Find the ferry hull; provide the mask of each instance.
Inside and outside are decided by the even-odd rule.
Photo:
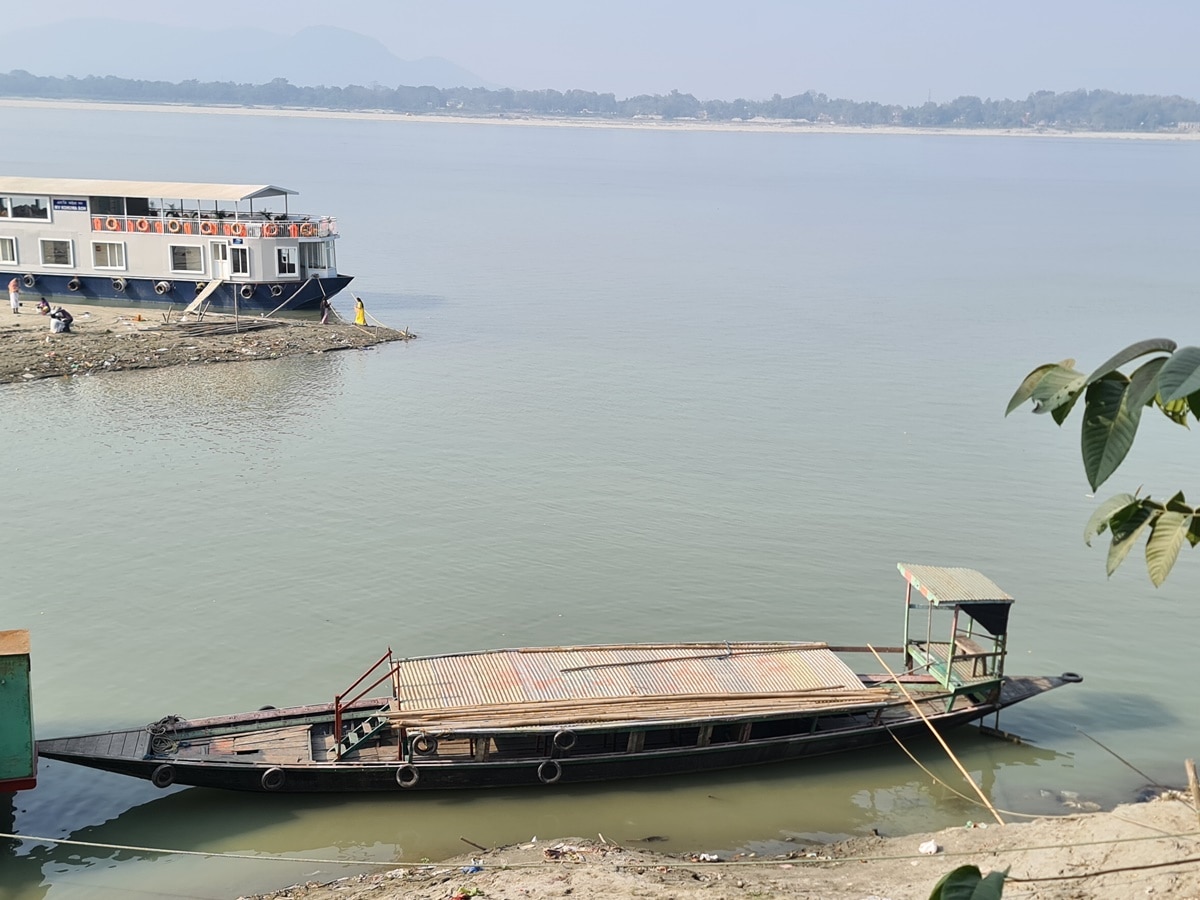
[[[29,306],[44,298],[50,305],[92,304],[160,309],[182,309],[192,302],[208,283],[205,279],[155,278],[69,274],[40,274],[33,276],[31,285],[26,274],[13,271],[0,272],[0,284],[6,285],[15,276],[22,282],[20,297],[23,306]],[[348,286],[354,276],[340,275],[333,276],[313,276],[304,281],[282,282],[262,282],[234,281],[222,283],[205,300],[205,308],[230,313],[237,311],[247,313],[317,310],[322,297],[332,298]]]

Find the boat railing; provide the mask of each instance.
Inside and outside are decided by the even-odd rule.
[[[135,216],[95,215],[91,217],[91,231],[96,232],[143,233],[264,238],[279,237],[329,237],[338,235],[337,217],[295,214],[212,212],[154,210],[147,214]]]
[[[342,735],[342,712],[352,706],[385,681],[391,679],[396,668],[396,666],[390,646],[385,654],[361,675],[358,679],[342,692],[334,697],[334,715],[335,741]],[[363,686],[366,681],[378,672],[386,663],[386,670],[374,680]]]

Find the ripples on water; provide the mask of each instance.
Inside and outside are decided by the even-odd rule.
[[[637,640],[779,638],[896,642],[903,595],[895,561],[978,567],[1015,595],[1010,671],[1083,671],[1086,681],[1005,714],[1002,725],[1037,742],[1020,748],[959,732],[954,748],[1002,809],[1061,813],[1061,790],[1106,804],[1129,797],[1142,779],[1077,732],[1083,728],[1158,780],[1179,781],[1199,714],[1177,686],[1192,665],[1197,564],[1186,554],[1162,591],[1150,588],[1135,558],[1105,582],[1102,548],[1084,549],[1078,537],[1092,505],[1077,457],[1077,428],[1001,413],[1013,388],[1034,364],[1076,354],[1085,368],[1137,337],[1186,335],[1194,295],[1189,212],[1197,203],[1196,144],[901,137],[640,133],[298,120],[10,110],[14,130],[45,135],[38,160],[14,161],[14,174],[268,181],[300,189],[303,209],[340,215],[339,263],[380,321],[418,331],[421,340],[359,353],[44,382],[0,390],[0,450],[12,465],[0,488],[7,523],[2,626],[32,629],[37,730],[42,736],[331,698],[389,645],[403,655],[497,646]],[[657,834],[664,849],[776,849],[786,839],[939,828],[983,816],[889,749],[840,760],[649,784],[429,797],[250,797],[195,790],[159,792],[143,782],[45,763],[37,790],[17,796],[14,826],[23,833],[129,845],[345,859],[414,860],[531,838],[597,834],[628,843]],[[199,860],[25,843],[0,866],[0,883],[21,898],[175,893],[185,883],[215,897],[345,872],[329,865]],[[1189,484],[1187,433],[1150,420],[1111,492],[1142,483],[1157,496]],[[80,164],[67,128],[104,136],[151,131],[168,144],[150,170],[126,170],[120,157]],[[238,172],[197,145],[233,142],[299,148],[265,170]],[[933,745],[916,748],[927,766],[959,785]]]

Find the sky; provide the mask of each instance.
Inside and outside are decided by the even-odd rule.
[[[1200,66],[1195,61],[1200,30],[1200,3],[1193,0],[1008,0],[988,3],[965,0],[697,0],[510,0],[504,4],[487,0],[288,0],[282,3],[244,3],[215,18],[217,7],[163,0],[57,0],[53,3],[8,3],[0,20],[0,72],[3,68],[3,35],[15,29],[79,18],[127,19],[211,29],[243,25],[288,35],[312,25],[331,25],[373,36],[403,59],[441,56],[495,84],[522,89],[582,89],[628,96],[677,90],[705,99],[757,99],[815,91],[834,97],[910,105],[967,96],[1020,99],[1037,90],[1107,89],[1127,93],[1176,94],[1200,100]]]

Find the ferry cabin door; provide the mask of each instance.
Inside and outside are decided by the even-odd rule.
[[[213,278],[219,280],[224,280],[228,279],[230,275],[229,258],[229,246],[227,242],[221,241],[213,241],[211,244],[211,255],[213,270]]]

